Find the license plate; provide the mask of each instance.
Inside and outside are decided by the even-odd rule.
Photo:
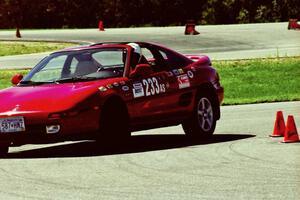
[[[25,131],[25,127],[24,118],[22,117],[12,117],[10,118],[0,118],[0,132],[3,133],[20,132]]]

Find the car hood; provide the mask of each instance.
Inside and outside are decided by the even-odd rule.
[[[101,85],[105,85],[110,83],[110,81],[104,80],[96,81],[84,82],[76,83],[50,84],[37,86],[13,87],[5,89],[0,91],[0,114],[13,111],[24,112],[30,111],[31,112],[53,112],[62,111],[70,108],[77,104],[98,91],[98,89]]]

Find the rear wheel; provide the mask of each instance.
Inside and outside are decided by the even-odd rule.
[[[104,105],[100,118],[100,133],[97,139],[99,141],[103,141],[113,143],[121,143],[129,139],[130,135],[129,118],[127,110],[125,106],[116,101],[112,101]]]
[[[215,129],[216,125],[217,117],[216,113],[218,104],[214,100],[213,102],[212,93],[208,91],[204,91],[203,93],[198,93],[195,100],[195,103],[193,112],[190,118],[189,118],[184,122],[182,124],[183,129],[187,136],[191,137],[208,138],[212,135]]]

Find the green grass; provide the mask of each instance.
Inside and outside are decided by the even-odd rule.
[[[295,58],[265,59],[260,59],[241,61],[218,61],[213,63],[219,73],[221,78],[221,82],[225,89],[225,94],[224,105],[246,104],[253,103],[269,102],[288,101],[300,100],[300,57]],[[13,74],[20,73],[24,74],[28,73],[28,70],[0,70],[0,89],[11,86],[10,80]]]
[[[241,61],[228,61],[214,62],[214,65],[217,69],[221,78],[221,82],[225,89],[225,94],[224,105],[241,104],[269,102],[289,101],[300,100],[300,56],[295,58],[260,59]]]
[[[0,41],[0,56],[18,55],[23,54],[27,54],[45,52],[53,51],[61,49],[72,46],[75,46],[75,44],[69,43],[48,42],[29,42],[11,41]]]

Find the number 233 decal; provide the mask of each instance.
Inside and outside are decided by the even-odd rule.
[[[143,96],[150,96],[157,95],[161,93],[165,93],[166,92],[166,88],[164,83],[160,84],[157,78],[156,77],[152,77],[152,78],[143,79],[142,82],[134,83],[133,86],[133,92],[134,98],[142,97]]]

